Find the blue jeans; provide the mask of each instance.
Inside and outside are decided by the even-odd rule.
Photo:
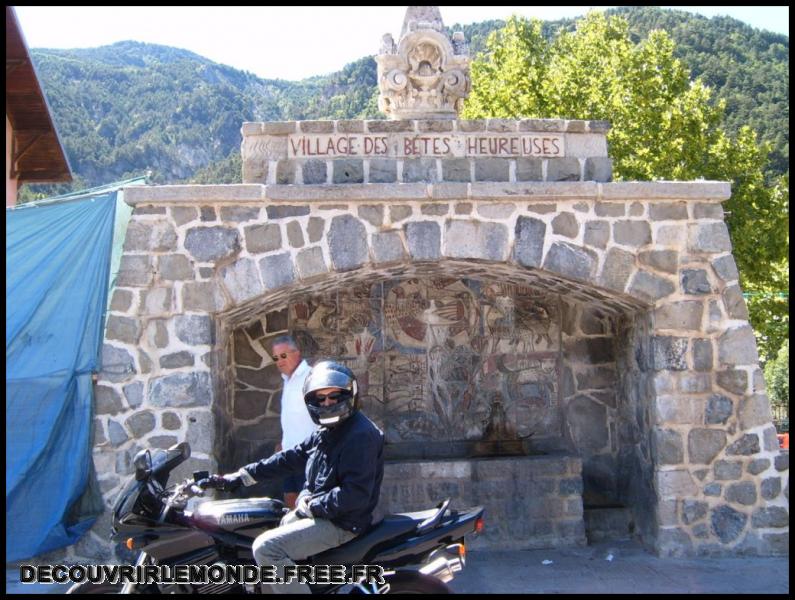
[[[283,578],[283,566],[295,564],[294,560],[300,560],[346,543],[356,537],[354,533],[337,526],[327,519],[315,518],[301,518],[296,515],[295,511],[291,511],[283,518],[279,527],[267,531],[258,536],[253,543],[253,555],[258,566],[272,565],[277,567],[277,575]],[[309,586],[294,580],[288,584],[272,584],[271,589],[273,594],[300,593],[310,594]]]

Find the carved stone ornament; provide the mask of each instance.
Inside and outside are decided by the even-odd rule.
[[[378,66],[379,99],[378,106],[390,119],[455,119],[470,91],[469,56],[462,32],[454,33],[452,43],[443,32],[443,26],[438,7],[409,7],[406,14],[400,40],[396,46],[390,33],[383,36],[380,53],[376,58]]]

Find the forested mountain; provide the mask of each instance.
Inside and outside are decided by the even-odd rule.
[[[713,89],[713,98],[726,101],[725,125],[730,133],[735,133],[745,124],[756,130],[761,140],[769,142],[772,147],[770,168],[772,173],[781,174],[788,171],[789,53],[789,40],[786,36],[756,29],[729,17],[708,18],[679,11],[664,10],[654,7],[623,7],[609,12],[623,16],[630,22],[630,29],[639,39],[645,38],[653,28],[667,31],[676,44],[675,54],[690,68],[693,78],[699,77]]]
[[[60,50],[36,49],[31,51],[73,170],[88,185],[97,185],[152,170],[152,181],[159,183],[182,181],[191,178],[198,170],[239,151],[241,122],[347,116],[345,102],[358,102],[366,89],[367,101],[375,84],[375,66],[372,58],[363,59],[332,76],[301,81],[261,80],[252,74],[213,62],[184,50],[135,42],[121,42],[109,46],[84,50]]]
[[[295,82],[261,79],[250,73],[219,64],[185,50],[135,42],[122,42],[98,48],[75,50],[31,49],[31,54],[54,115],[54,119],[77,180],[69,189],[103,184],[151,170],[153,183],[240,181],[240,125],[245,121],[357,118],[382,118],[377,109],[376,63],[372,57],[363,57],[336,73]],[[788,171],[789,37],[757,30],[729,17],[706,18],[688,13],[649,7],[622,7],[607,12],[624,16],[638,42],[654,28],[666,29],[676,44],[676,54],[690,68],[693,78],[700,77],[714,89],[713,99],[726,101],[725,125],[730,133],[747,123],[772,145],[770,175]],[[452,25],[449,30],[463,29],[473,55],[484,49],[487,35],[505,23],[496,20],[464,26]],[[24,186],[21,199],[67,190],[66,186]],[[574,28],[574,19],[545,23],[544,34],[552,36],[558,28]]]

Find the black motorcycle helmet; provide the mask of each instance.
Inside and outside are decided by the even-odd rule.
[[[314,366],[304,382],[303,391],[304,399],[310,416],[315,423],[324,427],[336,427],[358,410],[358,385],[354,374],[348,367],[333,361],[325,360],[319,362]],[[332,388],[341,388],[337,394],[337,402],[330,406],[322,406],[316,395],[317,390]]]

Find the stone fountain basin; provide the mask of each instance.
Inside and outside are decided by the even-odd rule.
[[[431,441],[419,441],[415,443],[399,443],[395,444],[387,443],[385,449],[386,460],[437,459],[445,459],[484,458],[506,456],[532,456],[545,455],[553,451],[559,450],[555,445],[542,440],[537,443],[530,439],[521,439],[517,440],[481,440]]]
[[[586,544],[582,497],[582,461],[578,456],[562,451],[552,450],[544,454],[504,457],[411,459],[387,460],[378,511],[384,513],[414,511],[430,508],[448,497],[452,500],[451,507],[458,510],[482,505],[485,509],[485,531],[466,540],[470,549],[525,549],[582,546]]]

